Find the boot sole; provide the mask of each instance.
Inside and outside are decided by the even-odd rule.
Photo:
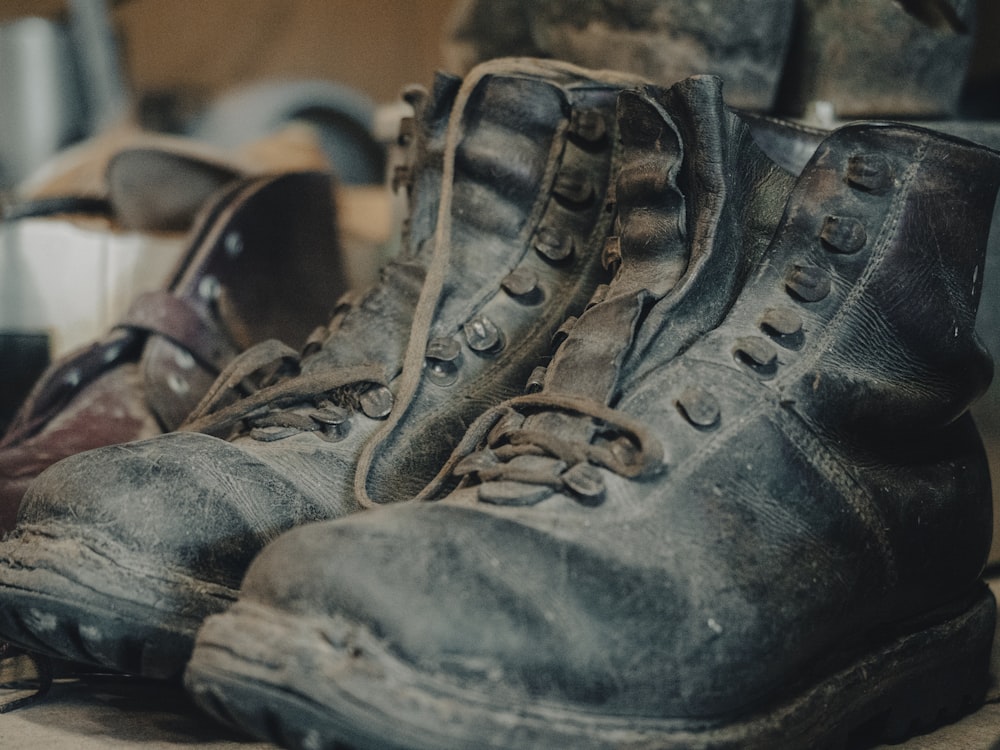
[[[208,615],[224,610],[236,599],[237,591],[168,572],[144,570],[142,558],[109,542],[82,542],[48,533],[26,532],[0,545],[0,636],[18,646],[62,659],[150,678],[165,679],[178,676],[189,659],[197,630]],[[131,566],[117,561],[136,562]]]
[[[204,625],[184,681],[197,702],[219,720],[285,747],[312,750],[373,749],[448,750],[492,748],[673,749],[822,748],[837,749],[903,739],[955,719],[981,704],[989,683],[989,661],[997,606],[985,585],[961,613],[888,640],[779,700],[748,714],[719,721],[668,720],[601,716],[542,702],[498,710],[502,702],[445,684],[401,662],[363,626],[334,618],[304,618],[243,601],[224,614],[212,617]]]

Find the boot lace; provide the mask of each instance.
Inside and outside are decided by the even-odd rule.
[[[312,372],[302,372],[302,361],[320,350],[318,346],[308,343],[303,355],[277,340],[269,340],[252,347],[236,358],[226,367],[180,429],[233,438],[249,430],[250,437],[264,441],[278,440],[302,432],[314,432],[329,440],[339,440],[345,436],[350,412],[390,396],[382,369],[374,364],[350,367],[318,368]],[[306,413],[297,410],[307,407]]]
[[[449,477],[461,479],[460,486],[503,482],[567,492],[583,504],[598,504],[604,497],[604,483],[599,469],[605,469],[625,478],[640,479],[660,473],[665,467],[663,448],[660,443],[642,423],[618,410],[578,395],[543,392],[516,397],[488,411],[473,423],[436,479],[420,496],[424,499],[432,499]],[[557,413],[580,420],[577,429],[552,431],[541,426],[532,417],[544,413]],[[539,500],[547,495],[529,491],[508,497],[510,504],[530,504],[529,497]]]

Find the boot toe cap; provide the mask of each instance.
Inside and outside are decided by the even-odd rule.
[[[294,505],[295,494],[290,485],[244,452],[222,440],[195,433],[174,433],[147,440],[97,449],[60,460],[34,480],[26,493],[18,517],[18,528],[42,530],[55,537],[73,537],[99,548],[127,550],[154,565],[160,564],[196,578],[235,587],[256,551],[292,522],[286,517]]]
[[[240,598],[296,617],[342,619],[368,629],[411,668],[457,687],[526,703],[545,700],[631,712],[662,703],[666,695],[688,692],[675,682],[683,677],[641,667],[656,642],[636,643],[638,621],[662,631],[680,609],[675,598],[642,594],[643,584],[662,595],[663,589],[640,582],[632,598],[614,590],[617,571],[514,523],[461,507],[439,505],[389,507],[337,521],[297,527],[269,545],[255,560],[243,582]],[[552,587],[551,568],[562,569],[561,586]],[[618,589],[634,585],[634,576],[623,577]],[[626,693],[626,673],[635,677]],[[605,617],[587,617],[595,609]]]

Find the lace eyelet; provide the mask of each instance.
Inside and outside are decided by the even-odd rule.
[[[845,174],[845,181],[853,187],[868,193],[880,194],[885,192],[893,185],[894,177],[892,166],[884,156],[877,154],[857,154],[849,157]]]
[[[832,286],[830,278],[826,271],[815,266],[796,263],[788,268],[785,278],[785,285],[788,292],[801,301],[809,303],[823,300],[831,292]]]
[[[592,109],[576,109],[572,112],[569,132],[586,143],[596,145],[604,141],[608,131],[607,121],[602,112]]]
[[[745,337],[737,340],[733,350],[733,355],[736,360],[762,378],[770,378],[777,374],[778,363],[777,352],[770,343],[761,338],[755,337]]]
[[[721,413],[717,400],[708,392],[699,388],[692,387],[686,389],[675,402],[675,406],[690,424],[701,429],[711,429],[718,426]]]
[[[462,329],[469,347],[474,351],[480,354],[493,354],[499,352],[504,347],[504,338],[502,332],[490,319],[483,315],[479,315],[464,324]]]
[[[785,349],[799,349],[804,342],[803,323],[801,316],[795,311],[785,307],[767,309],[759,321],[759,326],[762,332]]]
[[[574,253],[574,241],[569,235],[565,235],[552,227],[543,226],[536,233],[532,245],[537,252],[550,262],[558,263],[569,259]]]
[[[377,386],[364,392],[360,398],[360,404],[362,412],[371,419],[385,419],[390,413],[394,404],[394,397],[391,391],[385,386]]]
[[[461,344],[452,337],[441,337],[429,340],[425,353],[425,366],[428,378],[432,382],[438,386],[445,387],[452,385],[458,380],[461,355]]]
[[[517,268],[507,275],[501,282],[502,288],[511,296],[523,304],[539,304],[543,298],[537,274],[529,269],[523,268]]]
[[[827,216],[821,229],[819,237],[824,246],[832,252],[848,255],[856,253],[864,247],[867,241],[867,234],[864,226],[859,220],[849,217]]]

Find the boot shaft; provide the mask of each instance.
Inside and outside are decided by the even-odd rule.
[[[802,173],[772,244],[729,321],[727,334],[736,341],[728,353],[741,369],[798,402],[815,423],[845,439],[879,443],[937,430],[954,421],[987,388],[993,367],[975,332],[975,318],[982,287],[986,245],[1000,174],[996,152],[915,127],[858,124],[840,129],[823,141]]]
[[[765,249],[782,212],[793,179],[756,148],[745,125],[723,105],[721,80],[710,77],[694,77],[665,90],[653,87],[622,94],[617,107],[623,142],[622,166],[617,179],[617,230],[605,249],[606,261],[617,269],[611,287],[592,300],[585,314],[565,328],[574,334],[557,352],[545,386],[587,395],[605,403],[613,402],[626,380],[663,365],[722,320]],[[600,373],[594,362],[617,363]],[[607,330],[622,328],[622,336],[607,336]],[[626,357],[633,365],[622,368]]]
[[[413,108],[414,114],[401,122],[398,141],[405,149],[405,162],[397,167],[393,179],[393,190],[405,192],[407,215],[403,221],[401,243],[397,258],[382,270],[380,281],[369,289],[348,291],[338,302],[328,325],[314,332],[302,363],[304,373],[377,363],[386,382],[398,376],[407,341],[406,337],[433,253],[433,240],[440,203],[444,148],[450,114],[461,80],[453,76],[437,74],[430,93],[417,86],[404,92],[403,97]]]
[[[504,60],[479,66],[464,82],[452,112],[444,158],[443,189],[435,236],[435,255],[417,309],[397,397],[397,406],[384,429],[363,450],[355,488],[360,496],[389,499],[414,495],[432,478],[469,422],[489,405],[518,392],[548,353],[552,334],[566,317],[579,311],[606,274],[599,256],[613,219],[608,195],[620,152],[614,111],[618,92],[639,82],[613,73],[597,73],[550,61]]]

